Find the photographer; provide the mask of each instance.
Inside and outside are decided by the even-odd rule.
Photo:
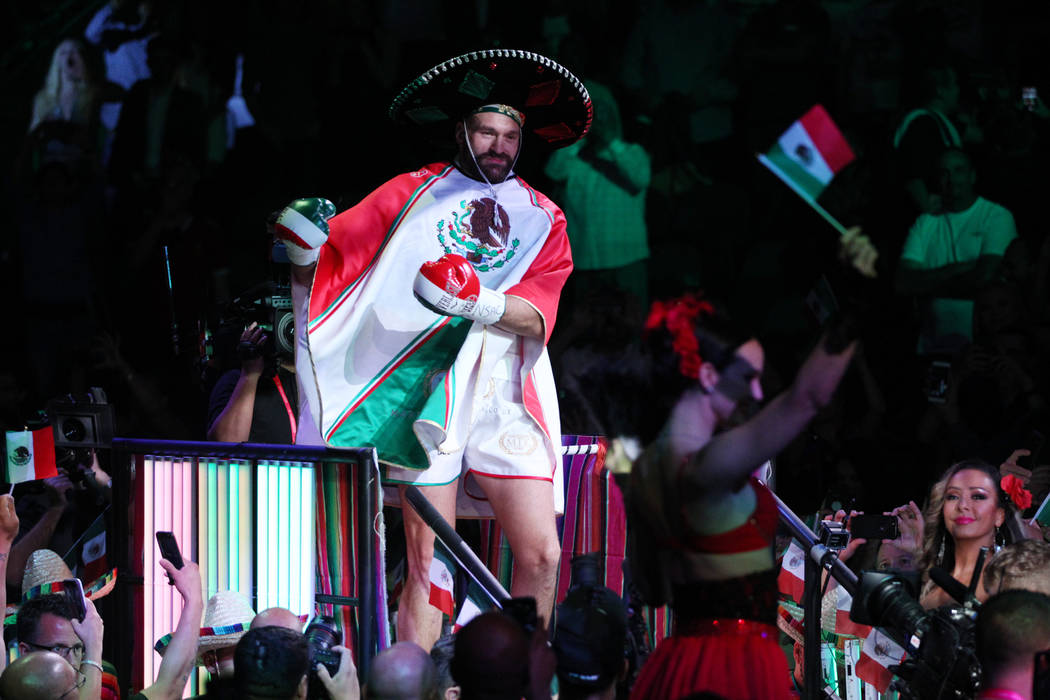
[[[231,370],[219,378],[210,397],[208,439],[223,442],[248,442],[290,444],[295,440],[298,399],[293,363],[283,356],[274,352],[272,338],[254,321],[242,333],[237,350],[242,363],[240,370]]]
[[[245,700],[301,700],[307,698],[311,675],[315,673],[331,700],[358,700],[361,694],[350,650],[342,646],[331,647],[341,655],[341,663],[334,678],[323,664],[317,664],[314,670],[310,669],[310,648],[304,635],[282,627],[268,626],[249,630],[237,644],[234,660],[236,696]]]
[[[626,678],[629,666],[625,653],[628,641],[627,613],[622,600],[610,589],[601,585],[584,584],[571,589],[557,609],[557,619],[553,648],[558,659],[557,672],[561,700],[614,700],[617,684]]]
[[[21,528],[11,547],[6,576],[9,595],[16,595],[28,557],[35,551],[43,549],[66,551],[79,544],[78,539],[85,533],[111,500],[110,477],[99,465],[95,450],[63,448],[57,451],[59,475],[21,485],[16,488],[16,507]]]

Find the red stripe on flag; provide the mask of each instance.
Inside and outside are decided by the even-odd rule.
[[[855,155],[837,127],[822,106],[818,104],[812,108],[800,119],[800,123],[810,136],[833,173],[837,173],[854,159]]]
[[[452,593],[449,591],[441,588],[432,582],[430,585],[429,600],[429,604],[440,610],[451,618],[453,617],[454,609],[454,603]]]
[[[857,677],[867,683],[873,684],[880,693],[885,693],[891,683],[893,675],[888,669],[884,667],[871,657],[864,654],[862,654],[855,668]]]
[[[54,434],[52,426],[32,431],[34,472],[36,479],[41,479],[58,476],[55,453]]]

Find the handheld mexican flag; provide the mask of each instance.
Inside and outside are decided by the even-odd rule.
[[[11,484],[57,476],[53,428],[47,426],[38,430],[6,432],[5,467],[5,481]]]
[[[806,554],[800,545],[793,538],[788,548],[785,552],[781,561],[781,569],[778,575],[778,588],[779,592],[789,597],[797,603],[801,604],[803,599],[805,571],[805,564]]]
[[[856,157],[843,136],[822,106],[817,104],[786,130],[767,153],[758,155],[758,160],[808,203],[841,233],[845,235],[846,229],[817,203],[817,199],[834,177]]]
[[[455,607],[454,596],[454,577],[452,572],[456,570],[456,565],[452,559],[439,544],[435,542],[434,553],[430,567],[430,585],[429,600],[430,604],[452,619]]]

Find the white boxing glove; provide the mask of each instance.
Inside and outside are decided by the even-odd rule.
[[[424,306],[437,313],[449,316],[459,316],[486,324],[498,323],[505,311],[507,297],[502,293],[482,286],[472,265],[464,257],[454,254],[447,254],[438,260],[424,263],[417,274],[413,286],[414,295]]]

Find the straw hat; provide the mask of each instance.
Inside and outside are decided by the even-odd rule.
[[[205,652],[235,645],[249,628],[255,613],[246,597],[235,591],[223,590],[211,596],[207,602],[203,623],[199,633],[198,650],[198,664],[201,656]],[[163,655],[171,639],[171,634],[167,634],[155,644],[155,650]]]
[[[62,589],[53,585],[75,578],[69,568],[57,553],[48,549],[40,549],[32,552],[27,561],[22,580],[22,602],[41,595],[58,592]],[[115,577],[107,574],[90,583],[83,585],[85,597],[92,600],[100,599],[112,591],[115,586]]]

